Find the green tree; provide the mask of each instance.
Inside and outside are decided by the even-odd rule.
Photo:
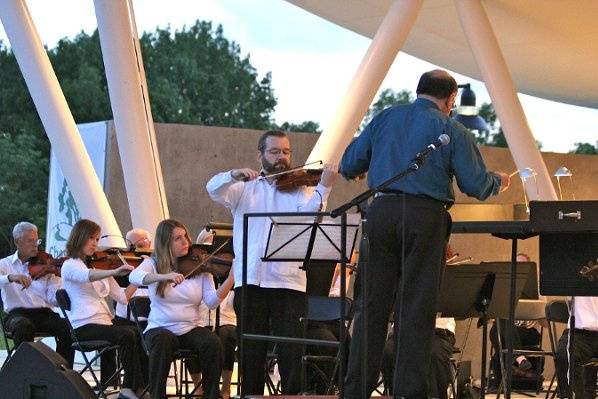
[[[363,119],[361,124],[359,130],[363,130],[375,115],[387,108],[395,105],[408,104],[413,101],[413,94],[408,90],[403,90],[396,92],[389,88],[382,90],[375,102],[371,105]]]
[[[296,132],[317,133],[321,133],[320,126],[318,122],[312,121],[305,121],[298,124],[287,122],[282,123],[280,126],[273,124],[272,129],[280,130],[288,132]]]
[[[482,145],[507,148],[508,146],[504,133],[500,125],[495,111],[491,103],[483,103],[480,107],[479,112],[479,116],[485,120],[490,129],[486,132],[478,132],[474,133],[477,143]],[[536,145],[540,150],[542,147],[542,143],[536,139]]]
[[[266,129],[272,125],[272,114],[277,103],[271,85],[270,72],[260,77],[247,56],[242,56],[240,47],[224,37],[221,25],[214,29],[210,22],[197,21],[193,26],[173,32],[168,28],[144,34],[140,40],[153,116],[156,122],[197,124]],[[10,226],[23,219],[34,221],[42,231],[45,227],[45,222],[48,180],[49,143],[14,56],[5,44],[0,42],[0,129],[1,140],[0,185],[5,191],[1,193],[3,208],[0,212],[0,233],[5,234]],[[97,31],[90,35],[82,32],[74,38],[61,40],[47,52],[76,122],[81,123],[112,119],[112,114],[98,35]],[[0,254],[8,252],[8,247],[0,234]],[[19,177],[24,184],[16,184]]]
[[[595,155],[598,155],[598,141],[595,146],[589,143],[576,142],[578,143],[575,143],[575,149],[569,152],[577,154]]]

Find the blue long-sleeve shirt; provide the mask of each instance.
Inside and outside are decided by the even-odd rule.
[[[432,101],[418,97],[414,103],[390,107],[376,115],[359,136],[347,147],[341,161],[340,170],[342,175],[349,179],[368,171],[368,187],[375,187],[409,167],[415,155],[437,140],[441,134],[447,134],[450,138],[450,143],[430,153],[423,166],[413,173],[386,188],[411,194],[427,196],[446,203],[453,203],[455,199],[451,179],[456,178],[459,189],[467,195],[483,200],[498,193],[500,189],[500,177],[488,171],[470,132],[460,123],[444,115]]]

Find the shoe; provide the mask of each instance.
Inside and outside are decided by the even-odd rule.
[[[528,370],[532,368],[532,363],[527,359],[525,359],[515,365],[516,367],[517,368],[521,370]]]

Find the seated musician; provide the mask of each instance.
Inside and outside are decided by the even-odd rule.
[[[143,350],[136,329],[129,325],[120,325],[118,320],[114,319],[105,300],[108,296],[120,303],[127,303],[128,299],[125,294],[124,289],[119,286],[114,277],[128,274],[134,267],[125,264],[110,270],[99,270],[88,266],[84,260],[93,255],[96,251],[101,232],[100,227],[92,221],[85,219],[81,219],[74,225],[66,245],[68,257],[72,258],[64,262],[62,269],[63,286],[70,298],[71,306],[69,317],[79,340],[105,340],[111,343],[120,345],[119,354],[124,370],[124,379],[119,398],[137,398],[136,394],[141,392],[145,385],[140,365],[143,354]]]
[[[536,320],[515,320],[514,327],[512,331],[513,347],[515,349],[535,348],[540,346],[541,342],[541,331],[542,323]],[[533,381],[535,386],[542,378],[541,374],[543,370],[543,359],[539,358],[529,359],[523,355],[515,357],[512,367],[512,375],[515,382],[519,379]],[[490,331],[490,338],[493,350],[493,355],[491,359],[491,373],[492,377],[489,382],[488,389],[489,392],[495,392],[499,386],[502,376],[499,355],[500,351],[498,343],[497,329],[494,323]],[[499,319],[501,330],[501,341],[506,347],[506,340],[505,335],[509,320]],[[517,262],[531,262],[530,257],[524,253],[519,253],[516,258]],[[534,385],[532,389],[537,389]]]
[[[569,388],[571,383],[570,379],[574,379],[571,387],[576,399],[591,399],[596,397],[597,370],[596,366],[585,365],[592,359],[598,357],[598,297],[574,297],[575,326],[573,339],[572,352],[574,360],[574,365],[568,373],[569,357],[568,347],[569,343],[569,329],[565,330],[558,343],[556,367],[558,375],[559,390],[562,397],[572,397]]]
[[[147,327],[144,334],[150,353],[149,366],[149,386],[151,398],[157,399],[165,397],[167,379],[174,353],[178,349],[190,349],[198,354],[203,377],[202,384],[205,399],[215,399],[219,397],[218,387],[222,366],[222,347],[219,339],[213,332],[200,326],[200,317],[199,306],[203,301],[211,308],[215,308],[226,296],[234,283],[232,272],[222,285],[216,290],[212,276],[206,273],[200,273],[196,276],[186,278],[176,271],[179,264],[176,259],[188,254],[191,243],[187,229],[183,224],[175,220],[167,219],[158,224],[155,236],[155,245],[153,257],[144,260],[130,275],[131,284],[148,285],[151,307]]]
[[[290,170],[291,163],[291,143],[286,133],[279,131],[267,131],[260,137],[257,147],[257,157],[262,171],[267,177],[261,178],[259,172],[251,168],[243,168],[222,172],[211,178],[206,187],[211,198],[232,211],[234,225],[233,234],[235,258],[233,262],[233,272],[235,276],[235,311],[239,318],[241,313],[243,248],[243,219],[246,212],[304,212],[321,210],[325,204],[337,175],[337,166],[325,165],[319,184],[315,188],[299,187],[284,192],[277,185],[277,178],[266,175]],[[247,285],[245,289],[245,314],[250,316],[243,320],[244,332],[266,335],[272,331],[277,336],[300,337],[302,333],[300,318],[304,316],[306,296],[306,276],[299,262],[265,262],[261,260],[267,240],[270,223],[266,218],[251,221],[248,232]],[[266,363],[268,343],[264,341],[246,340],[243,347],[242,393],[246,395],[263,395],[265,381],[264,364]],[[301,346],[294,344],[279,344],[278,359],[283,394],[297,394],[301,389]]]
[[[28,260],[38,254],[38,231],[36,226],[27,222],[20,222],[13,227],[13,238],[17,249],[14,254],[0,260],[0,288],[3,302],[7,315],[5,321],[6,329],[12,333],[15,347],[19,346],[22,342],[32,342],[36,332],[43,332],[56,337],[56,350],[72,367],[74,352],[68,326],[51,307],[56,305],[55,291],[61,287],[61,279],[53,274],[48,274],[37,279],[32,279],[28,269]]]

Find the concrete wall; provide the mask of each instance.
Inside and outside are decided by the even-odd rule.
[[[242,167],[260,168],[257,161],[257,141],[262,131],[242,129],[168,124],[156,124],[155,127],[171,217],[179,219],[189,227],[192,235],[196,235],[207,222],[231,222],[231,217],[228,210],[210,200],[204,187],[210,177],[219,172]],[[598,199],[598,156],[544,153],[544,158],[550,173],[564,165],[574,172],[573,178],[576,200]],[[106,191],[111,205],[123,232],[132,227],[113,125],[111,125],[109,138]],[[451,244],[461,257],[472,256],[474,262],[487,261],[506,261],[510,259],[511,243],[488,235],[452,235]],[[481,151],[489,170],[502,170],[509,173],[515,170],[515,165],[508,149],[481,147]],[[365,189],[365,182],[348,182],[340,178],[330,197],[328,210],[341,204]],[[292,133],[291,138],[293,153],[293,165],[301,165],[305,160],[319,136],[306,133]],[[474,323],[462,358],[472,360],[473,375],[479,376],[480,362],[481,334]],[[524,203],[521,181],[515,177],[509,191],[489,199],[487,203],[506,204]],[[538,238],[531,238],[519,242],[519,251],[528,253],[534,262],[538,260]],[[467,323],[459,322],[457,332],[458,347],[463,345]],[[456,187],[457,203],[476,203],[479,201],[463,196]],[[563,186],[567,200],[571,198],[571,186],[567,180]],[[552,363],[547,361],[547,377],[551,376]],[[544,347],[549,348],[546,331]],[[142,199],[136,206],[143,206]]]

